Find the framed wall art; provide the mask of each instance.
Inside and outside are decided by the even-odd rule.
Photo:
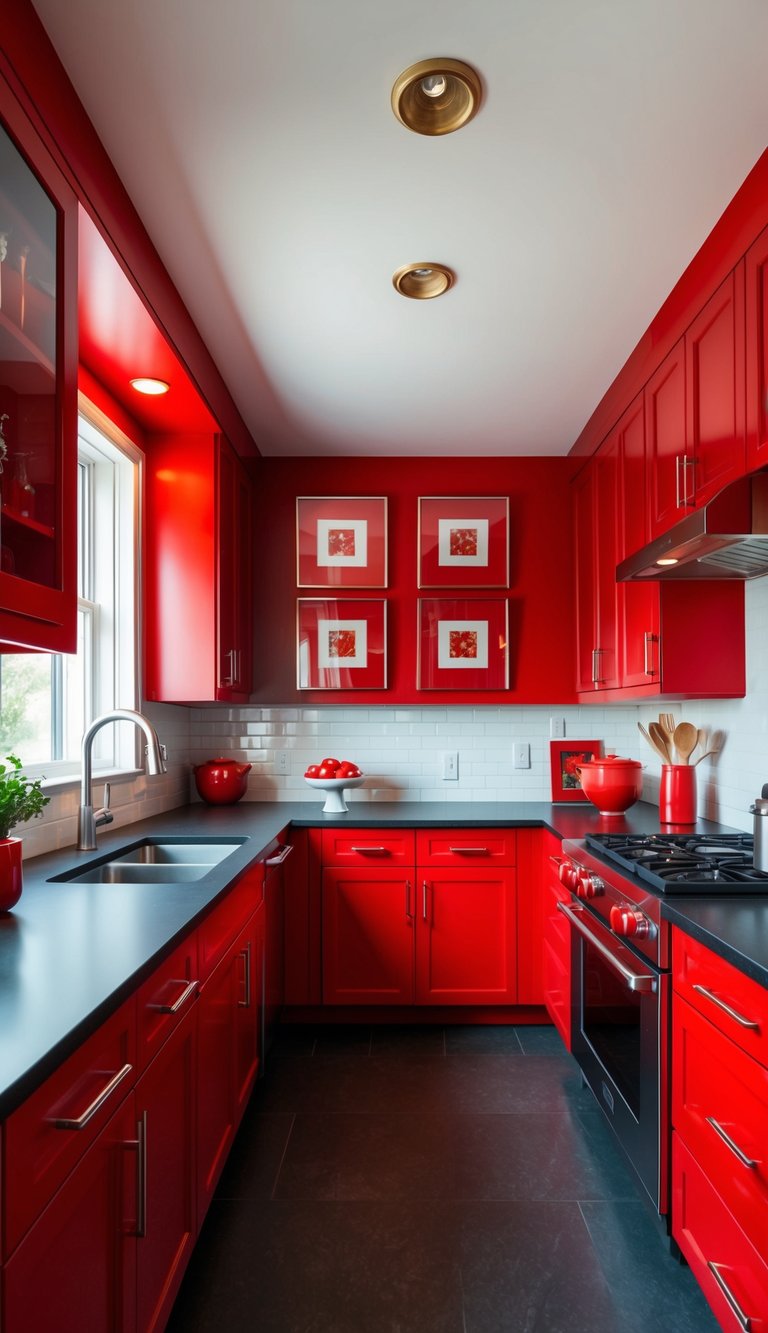
[[[418,587],[423,588],[507,588],[509,583],[509,500],[503,497],[420,497],[418,523]]]
[[[552,790],[552,802],[588,801],[582,789],[578,768],[580,764],[600,756],[602,743],[598,740],[552,740],[550,744]]]
[[[429,599],[418,601],[417,658],[417,689],[468,690],[498,690],[508,688],[508,608],[506,600],[460,599]]]
[[[386,638],[386,602],[382,599],[297,599],[297,689],[325,690],[385,689],[387,681]]]
[[[301,588],[320,587],[347,588],[382,588],[387,586],[387,501],[385,497],[296,497],[297,586]]]

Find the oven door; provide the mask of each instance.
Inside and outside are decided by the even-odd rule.
[[[668,1134],[666,1065],[669,997],[669,978],[616,937],[592,912],[577,901],[572,904],[557,904],[570,923],[572,944],[572,1051],[590,1088],[602,1108],[634,1170],[659,1213],[667,1210]]]

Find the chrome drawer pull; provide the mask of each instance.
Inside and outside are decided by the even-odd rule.
[[[558,901],[556,905],[558,910],[563,913],[571,924],[605,959],[624,980],[631,991],[642,992],[654,991],[657,987],[657,980],[654,975],[637,973],[623,964],[610,948],[600,941],[598,937],[587,927],[578,910]]]
[[[753,1030],[760,1030],[760,1023],[746,1018],[741,1015],[730,1006],[705,987],[699,984],[693,984],[693,990],[702,995],[723,1011],[743,1028]]]
[[[752,1321],[750,1317],[745,1315],[722,1275],[720,1269],[725,1265],[719,1265],[712,1261],[707,1261],[707,1265],[740,1327],[746,1333],[751,1333],[752,1327]]]
[[[138,1149],[138,1212],[136,1234],[137,1238],[146,1238],[147,1230],[147,1112],[143,1111],[141,1120],[137,1123]]]
[[[721,1139],[736,1158],[746,1167],[754,1169],[759,1165],[757,1161],[749,1158],[738,1146],[721,1125],[712,1116],[706,1116],[706,1121]]]
[[[490,855],[489,847],[456,847],[450,846],[448,850],[451,854],[470,855]]]
[[[199,983],[197,979],[187,982],[181,979],[176,979],[175,983],[184,986],[183,990],[175,1002],[171,1005],[164,1004],[160,1003],[147,1005],[147,1007],[164,1014],[177,1014],[186,1001],[195,990]]]
[[[410,880],[406,880],[405,887],[405,914],[407,919],[412,919],[414,914],[411,911],[410,902],[411,888],[411,884]]]
[[[55,1129],[82,1130],[86,1126],[108,1099],[118,1086],[132,1071],[133,1067],[130,1063],[126,1063],[111,1079],[80,1116],[76,1118],[57,1118],[53,1121]]]
[[[265,865],[269,867],[274,867],[282,865],[286,860],[293,850],[293,844],[286,844],[278,855],[266,859]]]
[[[387,855],[391,854],[389,848],[383,846],[373,847],[375,846],[366,847],[353,846],[349,849],[353,853],[364,855]]]
[[[237,1001],[238,1007],[251,1008],[251,954],[250,943],[246,947],[241,950],[238,956],[243,958],[244,962],[244,994],[245,998]]]
[[[422,911],[423,919],[426,923],[428,919],[428,888],[427,881],[424,879],[422,889]]]

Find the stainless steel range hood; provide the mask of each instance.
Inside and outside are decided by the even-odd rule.
[[[746,580],[768,575],[768,471],[761,471],[739,479],[723,489],[702,509],[692,512],[673,526],[670,530],[619,564],[616,573],[617,581],[701,579],[716,580],[731,579]]]

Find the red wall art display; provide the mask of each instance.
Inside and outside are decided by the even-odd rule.
[[[376,588],[387,586],[387,501],[385,497],[297,497],[296,508],[297,587]]]
[[[376,599],[356,600],[331,600],[318,598],[297,600],[297,686],[299,690],[382,689],[386,687],[386,601]]]
[[[598,740],[556,740],[550,742],[552,793],[552,802],[586,802],[588,798],[582,789],[579,766],[600,756],[602,743]]]
[[[419,497],[418,552],[418,587],[423,588],[505,588],[509,586],[509,500],[503,497]]]
[[[508,688],[508,609],[506,600],[454,599],[418,599],[418,642],[417,687],[421,689],[460,690],[496,690]]]

